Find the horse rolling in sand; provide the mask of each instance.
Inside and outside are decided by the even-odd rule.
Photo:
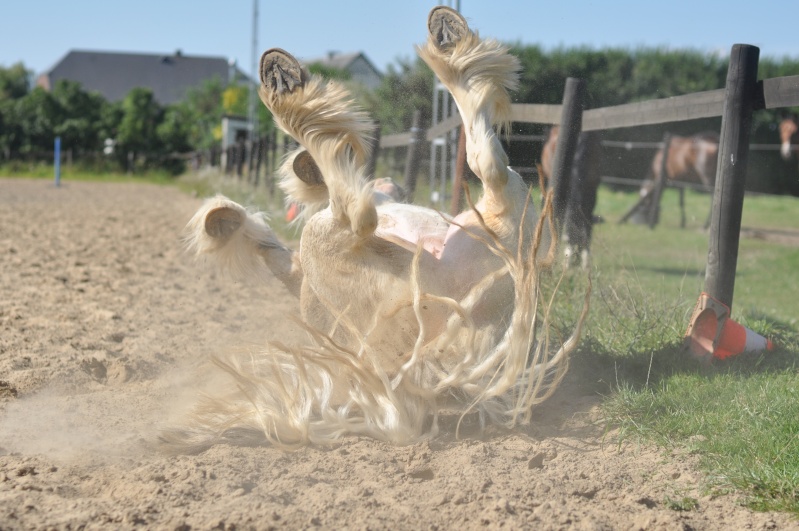
[[[598,221],[594,211],[596,205],[598,188],[601,181],[600,168],[602,153],[601,139],[598,132],[580,132],[569,177],[566,211],[562,231],[563,252],[569,265],[576,259],[584,269],[590,265],[590,247],[594,223]],[[559,126],[552,126],[542,147],[541,162],[538,166],[539,180],[542,191],[548,188],[552,173],[552,169],[559,132]]]
[[[262,54],[260,97],[282,129],[302,146],[283,163],[281,187],[291,200],[302,204],[305,220],[298,252],[290,249],[278,240],[263,217],[221,196],[207,201],[188,224],[189,246],[198,256],[207,257],[242,277],[254,280],[268,269],[299,299],[300,323],[307,332],[306,342],[297,346],[275,341],[249,355],[214,360],[230,377],[230,385],[215,388],[211,395],[199,401],[184,425],[164,430],[159,437],[166,451],[197,452],[219,442],[243,444],[270,443],[281,447],[333,442],[348,434],[363,434],[401,445],[437,434],[439,411],[479,412],[479,418],[511,426],[530,421],[531,409],[552,393],[565,372],[587,311],[588,294],[572,334],[560,343],[550,334],[549,307],[558,299],[552,292],[545,296],[539,281],[551,263],[554,247],[529,200],[529,191],[518,174],[511,170],[494,127],[506,125],[510,110],[509,91],[517,86],[519,63],[497,40],[479,38],[456,11],[439,5],[429,13],[427,42],[417,51],[453,94],[467,131],[467,162],[483,184],[483,194],[475,206],[450,219],[435,210],[387,201],[376,206],[374,189],[365,176],[371,123],[340,84],[307,74],[291,54],[276,48]]]

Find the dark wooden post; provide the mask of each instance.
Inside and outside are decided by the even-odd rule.
[[[370,143],[371,150],[370,151],[370,157],[367,162],[366,173],[367,177],[371,179],[375,178],[376,168],[378,158],[380,150],[380,122],[375,122],[373,133]]]
[[[255,177],[254,172],[254,162],[256,145],[255,140],[251,135],[248,140],[246,144],[247,162],[247,181],[254,182]]]
[[[668,179],[668,158],[670,149],[671,135],[665,132],[663,140],[663,153],[659,170],[659,174],[655,176],[651,197],[651,201],[647,215],[647,221],[650,228],[654,228],[659,221],[660,205],[663,190]]]
[[[757,95],[757,76],[759,56],[759,47],[737,43],[732,48],[726,83],[719,148],[717,172],[711,216],[711,225],[705,283],[705,291],[712,297],[732,308],[741,222],[753,111]]]
[[[277,170],[277,151],[278,147],[277,134],[277,129],[273,128],[269,136],[269,163],[266,168],[267,174],[267,187],[269,191],[270,197],[274,195],[275,191],[275,174]]]
[[[424,131],[420,128],[421,114],[420,110],[415,110],[412,116],[412,122],[409,143],[407,147],[404,181],[407,196],[406,199],[409,203],[413,201],[417,180],[417,175],[419,170],[421,150],[424,139]]]
[[[264,148],[265,138],[259,135],[256,139],[256,157],[254,175],[254,185],[257,186],[259,185],[260,177],[260,170],[263,162],[264,154]]]
[[[466,147],[465,126],[461,124],[460,129],[456,155],[455,172],[450,210],[450,214],[454,216],[458,214],[462,207],[462,188],[465,182],[464,177],[466,162]]]
[[[233,143],[224,150],[225,158],[225,164],[224,173],[229,176],[232,171],[233,165]]]
[[[236,145],[236,173],[237,177],[241,180],[243,175],[243,168],[245,163],[246,151],[246,145],[244,140],[240,140]]]
[[[569,178],[579,136],[582,126],[582,115],[584,106],[585,84],[583,80],[575,78],[567,78],[564,92],[560,130],[556,146],[550,183],[554,190],[553,207],[558,230],[562,229],[569,193]]]

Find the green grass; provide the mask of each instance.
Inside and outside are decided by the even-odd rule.
[[[85,167],[76,164],[72,166],[62,165],[60,178],[62,182],[73,181],[133,182],[148,182],[156,184],[173,184],[177,178],[164,171],[150,171],[134,174],[127,174],[123,172],[109,171]],[[34,179],[46,179],[55,180],[53,164],[16,162],[11,164],[0,165],[0,177],[8,177]]]
[[[732,360],[703,367],[680,347],[691,312],[704,283],[704,270],[708,239],[702,228],[711,197],[705,194],[687,194],[687,206],[698,214],[689,218],[687,228],[681,230],[677,193],[668,189],[662,203],[661,223],[654,230],[638,225],[619,225],[615,223],[636,200],[636,195],[602,189],[597,209],[608,221],[596,227],[594,247],[594,293],[587,331],[574,367],[592,376],[606,397],[604,408],[610,425],[620,427],[623,437],[641,437],[669,448],[686,448],[699,456],[707,473],[707,489],[740,489],[751,507],[764,510],[784,510],[799,514],[799,333],[797,329],[799,302],[796,280],[799,269],[799,248],[741,237],[732,316],[748,327],[775,340],[778,348],[768,353],[746,353]],[[751,227],[799,229],[799,199],[786,197],[749,196],[745,199],[743,225]],[[685,500],[672,500],[675,510],[687,510]]]

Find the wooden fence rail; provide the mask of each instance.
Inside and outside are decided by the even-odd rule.
[[[666,98],[586,110],[583,114],[582,131],[601,130],[667,123],[722,116],[725,94],[725,88]],[[757,83],[755,96],[755,110],[799,106],[799,75],[764,79]],[[511,121],[519,123],[530,123],[560,125],[563,105],[555,104],[512,104]],[[426,135],[428,142],[449,132],[461,124],[459,116],[453,116],[427,131]],[[380,148],[401,147],[409,143],[409,132],[385,136],[380,143]]]
[[[747,161],[750,149],[774,149],[776,146],[750,146],[752,115],[755,110],[799,106],[799,75],[757,80],[759,49],[749,45],[734,45],[731,51],[729,69],[725,88],[660,99],[637,102],[582,111],[579,80],[567,79],[563,105],[513,104],[511,114],[512,122],[561,125],[562,129],[555,155],[554,173],[556,215],[563,202],[564,187],[558,185],[570,164],[578,132],[670,123],[712,117],[722,117],[717,175],[714,193],[705,287],[707,293],[731,308],[736,268]],[[455,115],[427,131],[425,136],[428,141],[440,138],[462,124],[459,116]],[[386,136],[380,142],[380,148],[399,147],[411,144],[411,133]],[[636,147],[659,148],[670,143],[667,135],[661,143],[643,143],[621,142],[611,147]],[[657,210],[653,210],[648,221],[652,227],[656,221]]]

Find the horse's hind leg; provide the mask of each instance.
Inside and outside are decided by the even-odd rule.
[[[493,127],[496,124],[507,125],[510,115],[510,101],[508,90],[514,89],[518,83],[519,61],[495,40],[482,40],[470,30],[466,22],[458,12],[444,6],[438,6],[431,11],[428,20],[428,40],[425,46],[419,48],[419,54],[437,75],[452,94],[460,111],[466,131],[467,160],[470,167],[481,180],[484,186],[483,213],[512,216],[511,208],[520,193],[523,201],[526,196],[526,189],[517,174],[508,169],[508,158]],[[507,189],[510,182],[517,189],[511,191]]]
[[[188,224],[186,240],[189,249],[198,256],[211,258],[219,265],[237,276],[244,277],[258,276],[264,265],[281,281],[292,294],[299,296],[302,279],[302,273],[296,253],[281,243],[261,215],[248,212],[238,204],[223,197],[219,196],[205,202]]]
[[[350,227],[357,236],[366,237],[372,234],[377,224],[377,217],[372,197],[372,189],[366,185],[365,164],[370,148],[368,140],[374,126],[366,113],[356,108],[349,93],[340,85],[305,73],[296,59],[282,49],[270,49],[261,58],[261,99],[272,113],[278,126],[298,141],[312,157],[327,188],[332,212],[336,218]]]

